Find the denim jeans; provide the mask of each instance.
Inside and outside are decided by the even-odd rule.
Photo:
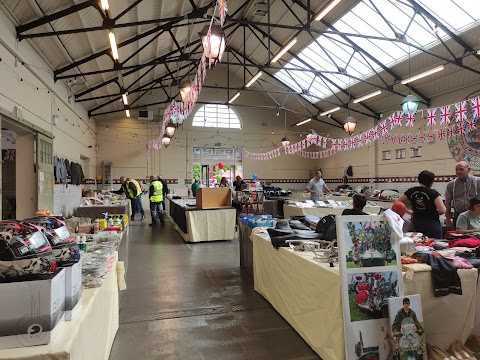
[[[139,196],[134,199],[129,199],[131,200],[131,204],[132,210],[131,208],[132,213],[132,217],[134,217],[137,212],[140,212],[143,216],[144,214],[144,210],[141,201],[141,196]]]
[[[160,220],[161,225],[162,224],[164,224],[163,212],[162,207],[162,203],[160,202],[150,202],[150,208],[151,212],[152,224],[155,224],[156,222],[157,212]]]

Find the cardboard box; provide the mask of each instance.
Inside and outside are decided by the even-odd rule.
[[[75,315],[73,311],[76,308],[81,296],[82,278],[82,259],[79,262],[72,266],[64,268],[65,272],[65,282],[66,286],[65,291],[65,320],[70,322]]]
[[[198,188],[196,194],[196,209],[204,209],[224,207],[232,207],[232,194],[230,188]]]
[[[61,269],[52,279],[42,280],[6,283],[0,283],[0,349],[4,349],[49,344],[64,322],[65,292],[65,270]]]

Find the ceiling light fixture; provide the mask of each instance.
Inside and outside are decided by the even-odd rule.
[[[182,100],[182,101],[186,101],[186,99],[192,88],[192,82],[189,80],[185,80],[184,82],[183,80],[179,87],[180,93]]]
[[[101,6],[104,11],[110,10],[109,9],[109,4],[108,0],[101,0]]]
[[[126,110],[126,116],[129,117],[130,117],[130,112],[127,108]]]
[[[222,29],[219,25],[211,25],[210,30],[210,46],[208,46],[207,41],[207,37],[210,26],[206,25],[199,34],[201,39],[204,52],[206,57],[211,59],[211,64],[215,65],[219,61],[220,61],[225,50],[226,44],[225,36]]]
[[[227,102],[230,104],[234,102],[240,95],[240,92],[238,92]]]
[[[291,143],[290,142],[286,135],[286,110],[285,113],[285,117],[284,115],[285,123],[284,131],[285,136],[281,139],[281,142],[282,146],[286,147],[287,146]]]
[[[343,123],[344,130],[351,136],[352,134],[355,130],[357,122],[352,116],[348,116]]]
[[[411,66],[410,51],[410,47],[409,45],[408,60],[409,72],[408,77],[409,75],[409,80],[404,84],[408,84],[408,88],[409,92],[408,94],[403,100],[401,104],[402,109],[405,113],[410,112],[414,112],[418,109],[419,103],[419,99],[415,96],[411,94],[411,88],[409,83],[412,78],[411,75]],[[404,83],[403,80],[402,83]]]
[[[124,105],[128,105],[128,101],[127,94],[129,93],[123,93],[122,96],[123,101]]]
[[[171,138],[172,137],[174,136],[176,129],[176,125],[172,122],[170,121],[167,125],[165,129],[165,132],[167,136]]]
[[[109,31],[109,36],[110,44],[112,52],[112,55],[115,60],[118,60],[119,58],[118,50],[116,42],[115,35],[113,32],[114,31]]]
[[[170,136],[169,138],[165,133],[162,138],[162,143],[166,148],[170,144],[171,140]]]
[[[309,122],[313,120],[310,118],[305,120],[304,120],[295,124],[296,126],[300,126]]]
[[[374,92],[358,98],[353,100],[352,102],[354,103],[358,103],[360,102],[376,96],[381,94],[383,92],[380,90]]]
[[[248,88],[256,81],[262,76],[262,71],[260,71],[246,84],[246,88]]]
[[[339,4],[341,0],[333,0],[332,2],[323,9],[315,19],[317,21],[319,21],[329,13],[333,8]]]
[[[324,112],[323,112],[319,115],[322,116],[328,115],[336,111],[340,110],[340,107],[337,107],[333,108]]]
[[[276,62],[292,47],[296,44],[297,40],[297,38],[293,38],[283,49],[279,51],[275,57],[271,60],[271,63],[275,63]]]
[[[435,73],[440,71],[444,70],[444,66],[442,65],[437,67],[419,74],[413,76],[401,81],[402,84],[406,84],[411,82],[417,80]]]

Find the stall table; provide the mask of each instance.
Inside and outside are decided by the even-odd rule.
[[[250,238],[252,232],[252,228],[250,228],[246,223],[245,225],[241,220],[237,221],[239,230],[240,259],[240,267],[245,269],[248,275],[253,279],[253,246],[252,242]]]
[[[325,216],[330,214],[337,215],[341,215],[344,210],[352,207],[300,207],[293,204],[284,204],[283,206],[284,218],[287,219],[293,216],[298,216],[313,215],[321,218]],[[367,213],[376,215],[381,210],[380,206],[365,206],[363,211]]]
[[[231,240],[235,238],[235,226],[236,212],[233,207],[206,209],[196,209],[195,204],[195,198],[170,199],[168,196],[167,201],[168,201],[169,215],[175,223],[175,228],[182,237],[187,242],[216,241],[221,240]]]
[[[314,261],[312,252],[296,252],[289,248],[273,249],[267,231],[257,228],[252,231],[253,252],[254,288],[278,311],[323,360],[333,359],[344,360],[345,358],[341,288],[341,278],[337,264],[332,268],[327,264]],[[428,343],[445,349],[455,340],[465,341],[473,327],[475,315],[476,291],[478,273],[477,269],[465,270],[457,270],[462,283],[463,296],[451,294],[445,297],[434,298],[431,277],[431,268],[422,264],[411,280],[406,279],[404,274],[405,295],[421,294],[425,329]]]
[[[89,360],[93,359],[108,360],[115,336],[119,326],[119,293],[116,266],[116,261],[105,278],[101,287],[83,290],[79,304],[80,310],[76,317],[71,321],[66,321],[56,336],[50,344],[38,346],[0,350],[0,360],[76,360]]]
[[[131,206],[130,201],[126,201],[120,204],[114,205],[82,205],[77,207],[75,214],[77,217],[86,218],[91,218],[92,220],[104,218],[104,213],[113,214],[127,214],[129,217],[131,214]]]

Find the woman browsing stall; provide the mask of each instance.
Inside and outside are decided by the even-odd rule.
[[[456,232],[461,234],[477,232],[480,232],[480,197],[475,195],[470,201],[469,206],[469,210],[464,212],[459,215],[456,224]]]

